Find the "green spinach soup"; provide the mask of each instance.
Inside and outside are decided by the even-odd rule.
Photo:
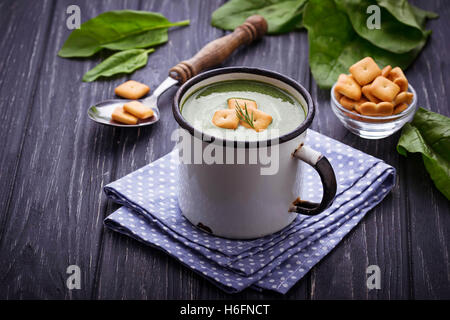
[[[201,88],[192,93],[185,101],[181,107],[181,112],[184,118],[195,128],[200,131],[209,135],[238,141],[254,141],[260,139],[267,139],[268,136],[272,138],[283,135],[292,131],[304,121],[305,117],[305,111],[303,106],[291,95],[285,91],[267,83],[251,80],[233,80],[215,83]],[[221,128],[215,125],[212,121],[214,114],[220,110],[231,109],[227,101],[231,99],[246,99],[255,101],[257,105],[257,109],[271,116],[273,120],[265,130],[258,132],[247,125],[240,125],[235,129],[231,129]],[[251,117],[252,110],[250,107],[248,112]]]

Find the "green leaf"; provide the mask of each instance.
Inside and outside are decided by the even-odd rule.
[[[124,50],[142,48],[146,48],[151,47],[162,44],[168,41],[168,34],[167,29],[154,29],[156,30],[151,30],[141,33],[127,37],[122,40],[115,42],[109,44],[103,45],[103,48],[120,51],[120,50]]]
[[[231,0],[213,12],[211,24],[216,27],[227,30],[233,30],[240,25],[250,16],[256,14],[262,15],[268,21],[268,33],[272,34],[288,32],[301,27],[301,18],[303,6],[308,0]]]
[[[311,71],[318,85],[322,88],[330,88],[341,73],[348,73],[348,68],[354,63],[367,56],[371,56],[380,66],[391,65],[400,67],[405,70],[420,51],[426,42],[422,41],[416,48],[406,53],[400,54],[393,53],[375,46],[366,40],[360,37],[354,30],[346,14],[338,9],[333,0],[309,0],[303,15],[303,22],[308,31],[309,47],[309,59]]]
[[[427,18],[436,18],[439,16],[432,12],[423,10],[419,8],[409,4],[407,0],[377,0],[378,5],[384,8],[391,14],[399,21],[404,24],[415,28],[419,30],[424,31],[424,26]]]
[[[121,51],[114,54],[109,57],[92,69],[87,72],[83,77],[83,81],[87,82],[91,82],[95,80],[100,77],[107,77],[118,74],[125,73],[131,73],[147,64],[148,54],[154,51],[154,49],[131,49],[129,50]]]
[[[374,45],[386,50],[396,53],[404,53],[413,49],[425,41],[429,33],[422,29],[418,26],[414,15],[411,10],[410,15],[406,16],[404,13],[400,16],[401,20],[392,15],[390,10],[381,9],[380,14],[380,20],[381,24],[380,29],[369,29],[367,26],[367,20],[370,16],[366,12],[367,8],[376,2],[370,0],[334,0],[340,10],[346,13],[354,29],[358,35],[372,43]],[[386,1],[379,0],[380,5],[384,6],[392,2]],[[395,1],[397,4],[399,1]]]
[[[88,57],[105,48],[116,50],[122,50],[147,47],[163,43],[167,41],[167,28],[174,26],[189,25],[189,20],[174,23],[169,21],[162,15],[158,13],[128,10],[120,10],[118,11],[111,11],[103,13],[92,19],[82,24],[80,29],[76,29],[71,33],[58,54],[60,57]]]
[[[407,156],[407,152],[416,153],[421,153],[425,167],[434,183],[437,188],[450,200],[450,118],[444,116],[421,108],[419,108],[411,124],[406,124],[403,129],[397,147],[397,151],[402,155]]]

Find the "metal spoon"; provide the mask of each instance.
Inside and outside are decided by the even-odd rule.
[[[122,127],[139,127],[153,124],[159,120],[160,116],[159,110],[157,104],[158,97],[169,88],[178,83],[182,84],[186,81],[205,69],[213,67],[221,63],[227,58],[239,47],[245,44],[249,44],[253,41],[262,37],[267,31],[267,21],[261,16],[255,15],[248,18],[242,25],[237,27],[233,32],[209,43],[205,46],[193,57],[187,61],[183,61],[170,69],[169,76],[157,88],[150,97],[140,100],[141,103],[153,109],[155,115],[146,120],[141,121],[134,125],[121,124],[116,122],[111,119],[111,114],[117,106],[121,106],[130,100],[120,99],[113,99],[100,102],[92,106],[88,110],[88,115],[90,119],[98,123],[108,125]]]
[[[179,81],[168,76],[158,87],[151,96],[138,101],[154,110],[154,115],[148,119],[144,120],[140,120],[137,124],[133,125],[123,124],[116,122],[111,119],[111,115],[115,108],[119,106],[122,106],[130,100],[122,99],[111,99],[102,101],[92,106],[88,110],[88,115],[90,119],[98,123],[112,126],[125,127],[139,127],[153,124],[160,119],[160,113],[157,104],[158,97],[168,89],[179,82]]]

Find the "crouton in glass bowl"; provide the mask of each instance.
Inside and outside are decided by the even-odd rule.
[[[387,137],[391,135],[402,128],[406,122],[411,122],[417,109],[417,96],[413,87],[409,83],[408,92],[413,93],[413,99],[406,109],[399,113],[387,116],[369,116],[360,114],[355,110],[351,111],[340,104],[335,95],[336,82],[331,89],[330,100],[331,108],[336,116],[349,131],[365,139],[379,139]]]

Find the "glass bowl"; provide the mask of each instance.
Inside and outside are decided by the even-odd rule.
[[[414,94],[413,100],[406,110],[398,114],[389,116],[380,117],[366,116],[351,112],[342,106],[336,99],[334,93],[335,83],[331,90],[331,97],[330,102],[333,112],[346,128],[353,133],[363,138],[370,139],[379,139],[387,137],[391,135],[402,128],[404,124],[412,120],[417,109],[417,96],[413,87],[409,84],[408,91]]]

